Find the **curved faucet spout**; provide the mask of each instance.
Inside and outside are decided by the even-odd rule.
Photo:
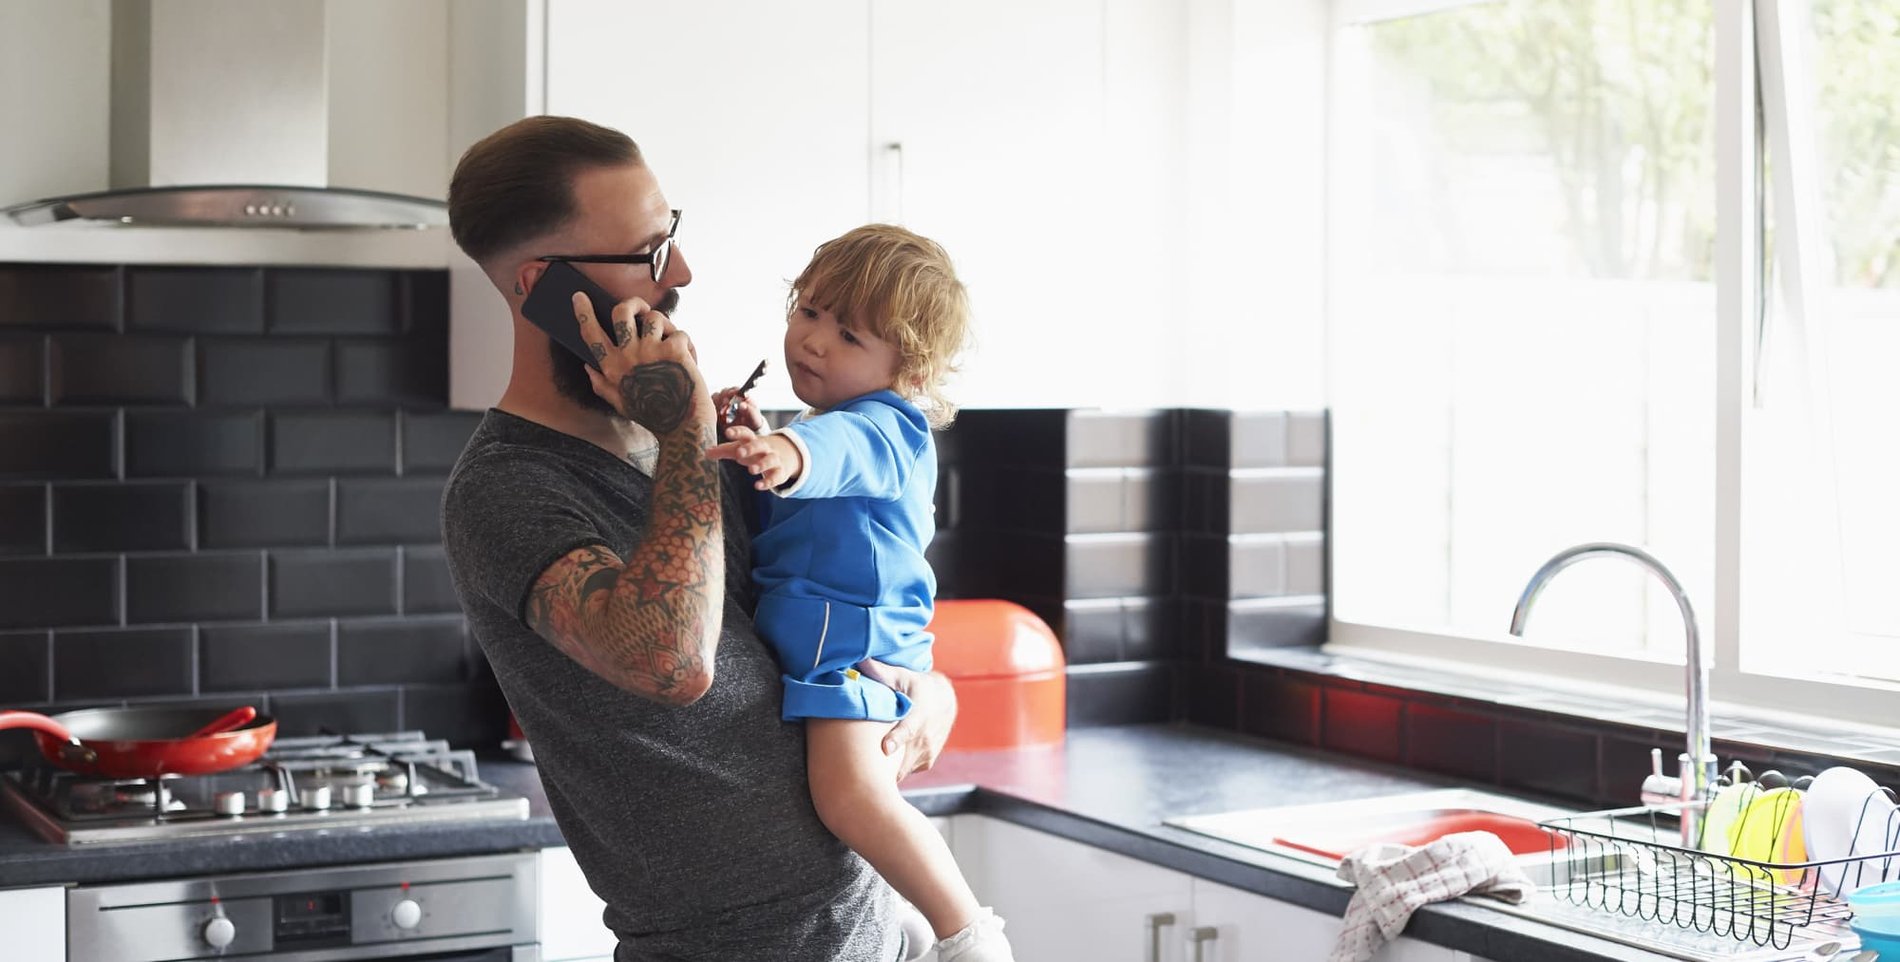
[[[1708,699],[1709,669],[1703,656],[1700,633],[1692,606],[1683,585],[1663,563],[1642,549],[1618,543],[1598,542],[1578,545],[1560,552],[1542,565],[1527,584],[1513,611],[1510,634],[1522,636],[1531,607],[1547,583],[1560,571],[1585,558],[1601,555],[1620,557],[1650,571],[1661,580],[1678,605],[1685,626],[1686,750],[1684,756],[1682,794],[1685,801],[1706,800],[1717,778],[1717,761],[1711,750],[1710,719]]]

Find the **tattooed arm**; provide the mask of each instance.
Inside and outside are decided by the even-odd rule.
[[[591,671],[620,688],[665,704],[690,705],[710,688],[726,587],[719,465],[702,454],[712,444],[714,419],[710,397],[693,362],[690,340],[657,315],[649,319],[645,336],[628,337],[617,346],[607,343],[589,315],[584,297],[576,300],[583,335],[601,363],[601,371],[589,370],[596,391],[623,415],[651,432],[659,443],[645,538],[625,560],[603,545],[577,548],[549,567],[532,587],[527,608],[528,626]],[[624,331],[645,304],[633,299],[615,308],[616,327]]]

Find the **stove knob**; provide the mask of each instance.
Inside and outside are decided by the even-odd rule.
[[[331,804],[331,789],[329,785],[320,785],[303,791],[302,796],[303,805],[308,809],[315,810],[327,810]]]
[[[283,813],[287,811],[289,806],[289,793],[281,789],[268,788],[257,791],[257,805],[260,811],[270,813]]]
[[[344,788],[344,804],[352,808],[368,808],[373,805],[375,794],[375,785],[371,783],[350,784]]]
[[[421,907],[414,899],[403,899],[394,905],[392,909],[392,920],[397,928],[407,930],[415,929],[421,921]]]
[[[234,940],[236,932],[234,923],[228,918],[220,916],[209,920],[204,926],[201,934],[204,941],[214,948],[221,949],[228,947]]]
[[[222,791],[215,794],[214,799],[214,809],[218,814],[226,816],[240,816],[244,813],[246,806],[246,794],[241,791]]]

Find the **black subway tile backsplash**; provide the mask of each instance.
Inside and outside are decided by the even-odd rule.
[[[330,344],[323,340],[283,338],[200,338],[201,404],[210,407],[252,407],[266,405],[325,405],[330,399]]]
[[[80,483],[52,485],[53,527],[53,549],[55,553],[138,551],[184,551],[192,547],[190,482]]]
[[[402,548],[402,583],[403,587],[402,612],[406,615],[460,612],[460,604],[449,573],[444,550],[439,546],[412,546]]]
[[[112,625],[120,623],[120,559],[113,557],[0,559],[0,629]]]
[[[6,666],[5,671],[0,671],[0,705],[15,705],[32,704],[50,700],[50,666],[51,632],[43,631],[0,631],[0,665]]]
[[[1321,688],[1316,684],[1271,671],[1255,671],[1247,674],[1242,683],[1240,710],[1242,731],[1249,733],[1310,746],[1318,744],[1321,721]]]
[[[326,620],[312,622],[215,626],[205,626],[200,628],[199,687],[203,692],[331,687],[333,680],[332,623]]]
[[[247,551],[151,556],[131,556],[126,559],[126,618],[129,623],[158,623],[251,620],[263,617],[263,570],[261,552]]]
[[[323,547],[331,543],[331,519],[332,481],[325,479],[274,479],[266,480],[205,480],[197,483],[198,501],[197,509],[199,548]]]
[[[1398,763],[1403,755],[1403,730],[1402,719],[1406,706],[1401,699],[1365,692],[1334,688],[1326,691],[1322,700],[1321,747],[1390,763]]]
[[[193,402],[193,367],[188,338],[161,335],[65,334],[50,338],[48,386],[51,402],[58,406],[107,405],[185,406]]]
[[[410,618],[382,621],[339,621],[337,644],[337,679],[339,686],[414,683],[447,683],[467,680],[469,652],[460,615],[440,618]]]
[[[193,693],[194,627],[168,627],[70,631],[54,632],[54,693],[57,700],[106,699]]]
[[[1161,722],[1172,717],[1174,663],[1164,662],[1129,662],[1073,668],[1067,674],[1067,723],[1072,727]]]
[[[1407,708],[1405,719],[1406,765],[1428,771],[1490,783],[1495,781],[1497,773],[1496,742],[1496,720],[1488,716],[1414,700]]]
[[[482,414],[447,411],[448,283],[442,270],[0,264],[0,665],[0,704],[45,704],[58,709],[129,699],[145,704],[254,702],[279,708],[287,732],[391,730],[406,719],[463,743],[499,738],[506,706],[466,635],[439,540],[439,501],[443,482]],[[405,712],[405,689],[412,689],[416,711]]]
[[[337,482],[337,544],[355,544],[431,543],[442,541],[439,514],[445,480],[438,477],[377,479],[342,479]]]
[[[162,331],[211,334],[263,333],[262,269],[252,268],[202,267],[133,267],[127,269],[127,329],[138,331]]]
[[[354,690],[316,693],[271,693],[268,697],[268,713],[278,720],[278,736],[293,736],[343,732],[373,733],[399,730],[402,724],[401,693],[393,689]]]
[[[0,485],[0,557],[45,555],[47,548],[47,486],[40,484]]]
[[[118,476],[118,417],[114,412],[86,411],[14,411],[0,411],[0,481],[34,479],[104,479]]]
[[[395,412],[272,413],[270,433],[270,471],[274,474],[394,474],[396,458]]]
[[[396,335],[402,332],[402,308],[397,295],[402,282],[399,272],[383,270],[308,268],[273,269],[268,272],[268,328],[272,334],[365,334]]]
[[[446,475],[454,465],[483,416],[480,412],[452,412],[422,413],[406,411],[401,415],[403,474],[437,473]]]
[[[1589,799],[1598,797],[1597,737],[1589,732],[1561,727],[1541,720],[1505,718],[1498,723],[1498,766],[1500,782],[1507,787],[1567,798]]]
[[[447,394],[448,358],[446,353],[396,340],[340,340],[336,343],[335,398],[338,404],[383,406],[396,405],[435,406]]]
[[[397,614],[397,550],[389,548],[324,551],[271,551],[270,557],[269,594],[270,619],[391,615]]]
[[[0,328],[59,330],[116,330],[119,324],[120,304],[119,268],[110,266],[18,264],[0,264]]]
[[[174,477],[256,475],[262,470],[262,415],[255,411],[227,412],[183,412],[130,411],[126,412],[126,476],[131,477]]]
[[[0,337],[0,405],[23,405],[38,406],[45,403],[46,338],[39,335],[8,334]]]

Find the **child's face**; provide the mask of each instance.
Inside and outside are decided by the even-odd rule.
[[[784,347],[785,365],[799,400],[817,410],[827,410],[854,397],[894,386],[899,358],[896,345],[876,337],[863,327],[847,327],[832,313],[801,297],[788,316]]]

